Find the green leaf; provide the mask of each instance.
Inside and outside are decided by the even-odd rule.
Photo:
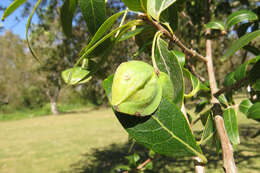
[[[254,12],[246,10],[240,10],[238,11],[237,11],[228,16],[227,20],[225,24],[226,28],[228,29],[232,26],[238,23],[248,21],[253,21],[258,19],[258,17]]]
[[[106,95],[109,101],[110,104],[111,102],[111,96],[112,90],[112,86],[114,75],[113,73],[112,75],[108,76],[103,82],[103,87],[105,90]]]
[[[201,139],[199,143],[200,145],[204,145],[207,141],[213,137],[215,131],[214,122],[212,115],[209,115],[206,122],[202,135]]]
[[[255,120],[260,120],[260,102],[257,102],[253,104],[249,109],[247,115],[247,117]]]
[[[240,112],[244,113],[246,116],[249,109],[253,104],[252,103],[249,99],[246,99],[244,100],[240,103],[239,108]]]
[[[254,83],[252,87],[253,87],[255,91],[260,91],[260,79],[257,79],[255,83]]]
[[[206,28],[219,30],[224,31],[225,30],[224,23],[221,21],[214,21],[207,23],[205,26]]]
[[[246,45],[251,41],[260,35],[260,30],[259,30],[246,34],[231,44],[231,47],[228,48],[224,54],[222,58],[222,62],[223,61],[230,57],[231,56],[237,51]]]
[[[106,19],[106,5],[105,0],[79,0],[79,6],[81,10],[83,16],[87,24],[88,29],[91,35],[94,35],[97,31],[98,29],[103,23]]]
[[[218,98],[218,99],[220,102],[221,103],[225,105],[226,106],[230,105],[228,103],[228,101],[224,94],[221,94]]]
[[[65,0],[65,1],[62,6],[60,12],[60,16],[62,28],[64,33],[67,37],[71,37],[72,35],[72,22],[74,15],[76,11],[77,4],[77,0]]]
[[[143,24],[143,21],[139,20],[133,20],[129,22],[128,23],[121,26],[115,29],[103,37],[95,43],[93,42],[92,41],[94,38],[94,36],[90,43],[83,49],[80,55],[81,55],[79,59],[77,61],[74,66],[80,65],[78,64],[85,58],[92,52],[100,45],[105,41],[110,38],[114,35],[116,34],[116,32],[122,29],[124,29],[124,32],[126,32],[128,28],[129,29],[134,26],[141,25]],[[98,33],[97,31],[96,35]],[[107,52],[107,49],[106,50]]]
[[[160,18],[161,23],[165,25],[171,32],[176,31],[178,28],[178,8],[177,3],[174,3],[165,10],[161,13]]]
[[[88,77],[90,78],[86,78],[87,76],[90,72],[80,67],[73,67],[75,68],[70,68],[66,70],[63,71],[61,75],[63,80],[64,80],[64,82],[70,85],[81,84],[87,82],[92,78]]]
[[[187,121],[181,111],[172,103],[164,99],[163,99],[157,110],[154,115],[141,117],[139,116],[132,116],[114,111],[119,121],[129,134],[133,138],[139,143],[154,151],[154,152],[168,156],[199,156],[206,163],[206,159],[197,143],[187,122]],[[113,79],[110,75],[108,78],[104,80],[103,85],[106,92],[108,99],[111,95],[111,90]]]
[[[173,85],[174,91],[174,97],[173,102],[179,107],[181,107],[183,101],[184,93],[184,84],[183,75],[181,67],[177,58],[172,52],[168,50],[168,44],[163,39],[159,38],[157,40],[155,51],[155,60],[158,67],[160,71],[164,72],[170,76],[171,81]]]
[[[29,31],[31,23],[31,20],[36,10],[40,4],[42,0],[38,0],[36,4],[31,12],[31,13],[27,21],[26,26],[26,40],[30,51],[34,58],[41,64],[42,64],[41,60],[40,59],[36,54],[32,47],[32,46],[30,42],[29,35]]]
[[[173,50],[171,51],[178,60],[182,68],[184,67],[185,63],[185,54],[182,52],[175,50]]]
[[[124,2],[125,6],[127,6],[130,10],[138,12],[146,12],[146,8],[147,0],[121,0]]]
[[[126,156],[127,161],[128,159],[129,164],[133,166],[137,166],[137,162],[140,160],[140,156],[137,154],[135,153],[129,156]]]
[[[140,34],[145,28],[146,27],[139,27],[134,30],[132,30],[121,36],[119,40],[118,39],[119,43],[121,41],[123,41],[135,36],[136,35]]]
[[[260,55],[255,58],[249,61],[252,61],[252,63],[255,63],[249,72],[249,78],[251,83],[255,83],[256,81],[256,80],[260,79]]]
[[[226,86],[234,85],[236,82],[246,77],[247,75],[247,69],[249,64],[254,64],[260,60],[260,56],[258,56],[254,58],[245,62],[239,66],[232,72],[227,75],[224,80],[224,83],[222,83]],[[259,74],[259,72],[258,71],[254,72],[253,73],[253,77],[250,78],[255,78],[256,80],[257,76],[255,76]],[[250,73],[251,75],[251,71],[252,71],[251,69]],[[256,69],[258,69],[257,67]]]
[[[187,70],[188,69],[183,68],[183,73],[186,78],[190,81],[191,81],[192,89],[192,91],[190,93],[186,94],[183,95],[187,98],[189,98],[195,95],[200,89],[200,82],[195,76],[191,74],[192,73]]]
[[[8,7],[4,12],[2,17],[1,20],[4,21],[6,17],[7,17],[11,14],[20,6],[28,0],[14,0]]]
[[[177,1],[175,0],[147,0],[147,13],[152,16],[155,20],[160,21],[160,17],[161,13],[169,7],[174,3]]]
[[[238,128],[237,116],[235,110],[232,108],[228,108],[224,110],[223,114],[224,122],[228,137],[229,137],[230,141],[234,144],[239,144],[240,142]]]
[[[100,27],[91,40],[86,47],[84,47],[80,53],[80,55],[83,55],[84,53],[85,52],[94,44],[100,39],[102,38],[107,31],[111,29],[111,28],[117,20],[123,13],[124,15],[124,11],[122,11],[120,12],[115,14],[108,18]]]

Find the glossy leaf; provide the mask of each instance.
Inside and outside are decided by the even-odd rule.
[[[253,104],[252,103],[249,99],[246,99],[242,101],[239,106],[239,110],[246,115],[249,109]]]
[[[138,25],[142,25],[143,23],[143,21],[137,20],[133,20],[129,22],[128,23],[121,26],[115,29],[103,37],[95,43],[93,42],[92,41],[94,38],[91,40],[91,42],[82,50],[80,55],[81,55],[80,57],[75,64],[75,66],[79,65],[80,62],[85,58],[99,46],[105,41],[110,38],[118,32],[116,31],[122,30],[120,29],[124,29],[124,33],[125,32],[132,27]],[[104,50],[107,51],[107,50],[108,49]]]
[[[14,12],[14,11],[24,3],[28,0],[14,0],[8,7],[4,12],[2,16],[1,20],[4,21],[4,19]]]
[[[168,101],[163,99],[157,110],[154,115],[150,116],[141,117],[137,116],[132,116],[114,111],[119,121],[129,134],[133,138],[139,143],[154,151],[154,152],[168,156],[199,156],[206,163],[206,159],[197,143],[185,118],[181,111],[172,103]],[[104,88],[109,99],[111,93],[110,93],[113,80],[110,75],[103,83]]]
[[[114,74],[113,74],[109,76],[103,81],[103,87],[105,91],[107,97],[109,101],[110,104],[111,102],[112,84],[113,82]]]
[[[64,33],[67,37],[71,37],[72,35],[72,22],[74,15],[76,11],[77,4],[77,0],[65,0],[61,8],[60,12],[60,16],[62,27]]]
[[[247,117],[255,120],[260,120],[260,102],[257,102],[253,104],[249,109],[247,115]]]
[[[125,6],[127,6],[130,10],[138,12],[145,12],[146,10],[146,8],[147,0],[121,0],[124,2]]]
[[[189,98],[195,95],[200,89],[200,82],[195,76],[191,74],[192,73],[187,70],[188,69],[183,68],[183,73],[186,78],[191,82],[192,87],[192,91],[190,93],[186,94],[183,95],[187,98]]]
[[[227,29],[228,29],[232,26],[238,23],[248,21],[253,21],[258,19],[258,17],[254,12],[246,10],[241,10],[237,11],[228,16],[227,20],[225,26],[226,24]]]
[[[160,71],[164,72],[169,75],[173,85],[174,91],[174,97],[173,102],[179,107],[181,107],[183,101],[184,93],[184,86],[183,75],[180,63],[179,62],[175,55],[170,51],[168,49],[168,44],[163,40],[164,39],[158,38],[156,42],[155,55],[155,60],[158,67]]]
[[[226,106],[230,105],[228,103],[228,101],[224,94],[221,94],[218,98],[218,99],[220,102],[221,103],[225,105]]]
[[[124,11],[117,13],[108,18],[100,27],[91,40],[85,48],[83,48],[83,49],[80,53],[80,55],[84,54],[84,51],[85,53],[87,49],[88,49],[95,43],[102,38],[107,31],[109,31],[114,24],[123,13],[124,15]]]
[[[160,21],[160,17],[161,13],[169,7],[174,3],[177,1],[175,0],[147,0],[147,13],[152,16],[155,20]]]
[[[83,83],[88,82],[91,78],[84,79],[89,73],[90,72],[80,67],[75,67],[73,68],[68,69],[64,71],[63,71],[61,75],[63,80],[64,80],[64,82],[70,85],[80,84]]]
[[[31,44],[29,36],[29,31],[31,23],[32,18],[36,10],[39,6],[42,0],[38,0],[36,4],[30,14],[26,24],[26,39],[29,49],[31,53],[35,59],[36,60],[41,64],[42,64],[41,60],[40,59],[36,54]]]
[[[141,33],[145,28],[143,27],[139,27],[134,30],[128,32],[121,37],[118,41],[123,41],[135,36]]]
[[[185,54],[182,52],[175,50],[173,50],[171,51],[178,60],[181,66],[184,67],[185,63]]]
[[[239,144],[240,142],[238,128],[237,116],[235,110],[232,108],[228,108],[224,110],[223,114],[224,122],[228,137],[229,137],[230,141],[234,144]]]
[[[79,0],[79,6],[81,10],[83,16],[87,24],[88,29],[92,36],[93,35],[97,32],[98,29],[103,23],[106,19],[106,5],[105,0]]]
[[[219,21],[214,21],[207,23],[205,26],[206,28],[220,30],[225,30],[225,27],[223,22]]]
[[[209,115],[207,119],[207,121],[204,128],[201,139],[199,143],[199,144],[204,145],[207,141],[213,137],[215,131],[214,122],[212,115]]]
[[[174,3],[171,5],[165,10],[161,13],[160,18],[161,23],[167,27],[171,32],[176,31],[178,28],[178,10],[177,3]]]
[[[247,69],[249,64],[254,64],[260,60],[260,56],[258,56],[254,58],[245,62],[239,66],[232,72],[226,76],[224,80],[224,84],[225,86],[229,86],[234,84],[238,81],[246,77],[247,75]],[[256,74],[257,75],[260,73],[257,71],[255,72],[253,72],[253,77],[251,77],[256,79],[257,78]],[[249,72],[251,73],[251,72],[253,69]],[[257,67],[256,69],[258,69]]]
[[[246,45],[251,41],[257,37],[260,36],[260,30],[259,30],[246,34],[238,39],[239,40],[234,41],[228,49],[227,49],[222,58],[222,62],[223,61],[230,57],[231,56],[237,51]]]

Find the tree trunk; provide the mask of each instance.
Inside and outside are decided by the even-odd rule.
[[[50,100],[51,104],[51,111],[53,115],[55,115],[59,114],[58,108],[57,105],[57,98],[54,98],[54,97],[50,99],[51,101]]]
[[[52,89],[52,93],[50,89],[47,91],[47,94],[50,100],[51,107],[51,111],[53,115],[58,115],[60,113],[57,106],[57,102],[59,93],[59,89],[57,88],[53,90]]]

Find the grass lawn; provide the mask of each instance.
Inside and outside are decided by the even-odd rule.
[[[0,173],[59,173],[66,172],[77,173],[81,172],[90,173],[107,173],[109,169],[120,163],[125,161],[124,157],[127,153],[129,146],[127,142],[128,136],[115,117],[110,109],[103,108],[98,110],[85,110],[64,114],[60,116],[46,116],[20,120],[0,122]],[[250,136],[260,128],[260,124],[254,121],[248,120],[243,116],[239,114],[241,140],[241,144],[235,147],[235,155],[238,168],[241,173],[260,173],[260,136],[251,140]],[[154,171],[163,173],[172,172],[193,172],[193,164],[191,160],[187,158],[179,158],[179,159],[163,157],[158,156]],[[207,165],[207,172],[214,173],[218,173],[223,172],[221,165],[221,156],[217,156],[212,148],[206,148],[207,152],[214,153],[208,156],[209,162]],[[199,123],[194,128],[199,130],[201,126]],[[138,145],[134,149],[138,150]]]

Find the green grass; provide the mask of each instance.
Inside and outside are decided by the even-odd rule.
[[[121,163],[126,163],[125,157],[129,148],[128,140],[128,136],[115,117],[110,109],[102,108],[98,110],[84,109],[70,113],[63,114],[59,116],[45,116],[14,121],[8,121],[0,122],[0,173],[40,173],[44,172],[53,173],[80,173],[108,173],[111,168]],[[256,173],[260,172],[260,136],[253,139],[249,137],[260,128],[260,123],[246,119],[244,115],[238,114],[240,125],[241,144],[235,147],[235,159],[240,173]],[[156,165],[154,167],[154,173],[164,173],[173,172],[171,173],[193,172],[193,161],[189,158],[179,158],[157,157]],[[209,161],[206,167],[208,172],[213,173],[223,173],[222,166],[221,156],[215,153],[214,147],[207,147],[205,152]],[[147,152],[142,147],[136,145],[133,151],[137,151]],[[201,125],[199,122],[194,128],[197,130],[201,129]],[[141,158],[146,160],[146,157]]]
[[[36,117],[49,115],[51,114],[50,105],[51,104],[46,104],[42,107],[34,108],[32,109],[24,108],[13,111],[10,113],[1,113],[0,111],[0,121],[18,120],[30,118]],[[60,104],[59,103],[58,108],[61,113],[65,113],[69,111],[72,111],[77,109],[81,109],[87,107],[92,108],[90,107],[94,107],[94,105],[90,104],[85,105],[87,104],[75,103],[77,104]]]
[[[0,122],[0,172],[7,173],[26,173],[47,172],[49,173],[62,171],[70,168],[70,165],[78,161],[84,157],[83,154],[88,152],[93,148],[102,148],[115,142],[119,144],[126,142],[128,137],[126,133],[119,124],[113,115],[110,109],[103,109],[90,112],[87,111],[70,114],[66,114],[58,116],[49,116],[39,117],[31,119],[27,119],[16,121]]]

